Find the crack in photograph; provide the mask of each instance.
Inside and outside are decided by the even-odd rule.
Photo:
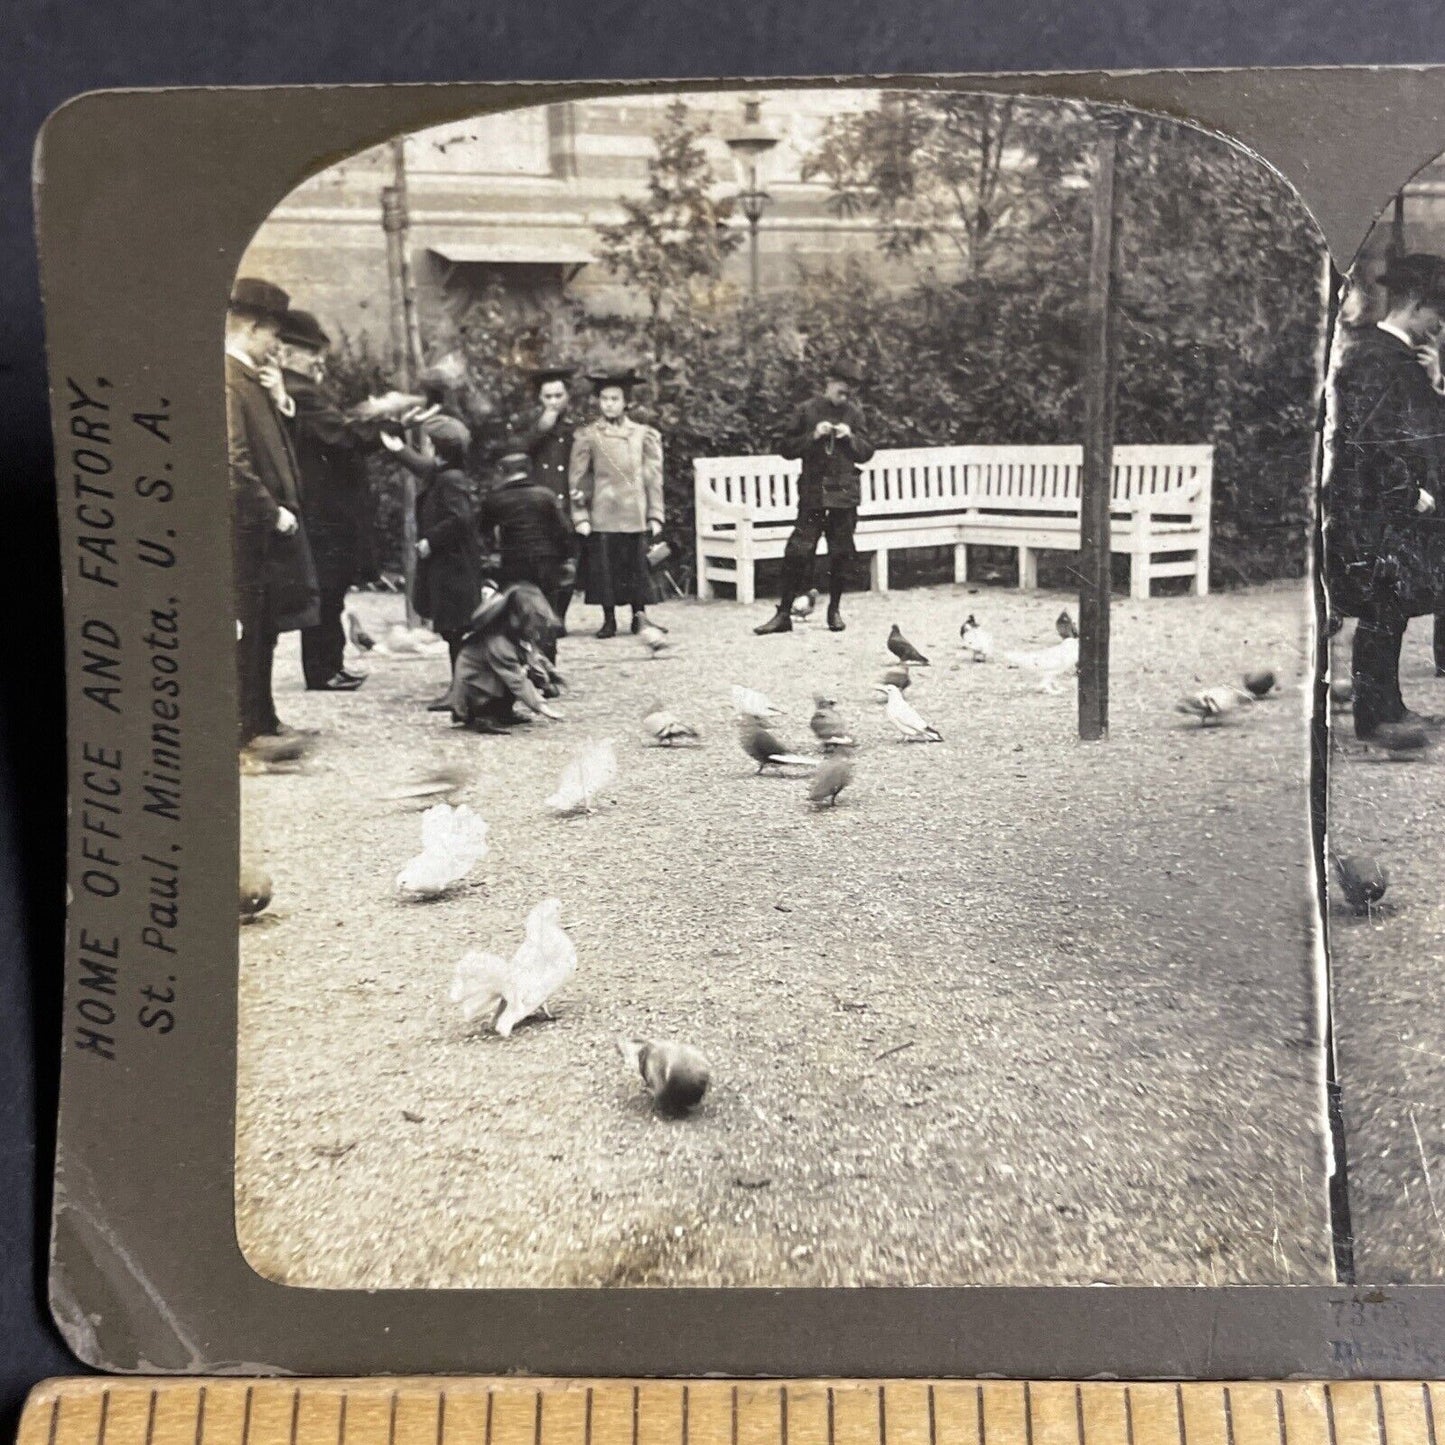
[[[247,1261],[269,1280],[328,1289],[1334,1283],[1325,945],[1310,812],[1317,635],[1312,565],[1320,404],[1335,297],[1323,236],[1288,183],[1238,144],[1175,120],[1057,100],[831,84],[814,88],[609,94],[456,120],[344,158],[296,186],[258,230],[239,267],[226,319],[224,356],[235,550],[242,804],[235,1225]],[[1392,856],[1396,885],[1351,926],[1397,989],[1399,953],[1383,937],[1407,867]],[[1377,768],[1422,823],[1433,818],[1408,769]],[[1337,846],[1361,858],[1376,845],[1359,822]],[[1442,1260],[1438,1214],[1420,1246]]]

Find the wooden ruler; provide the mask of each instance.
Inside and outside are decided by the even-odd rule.
[[[1437,1445],[1435,1386],[1417,1382],[1161,1384],[818,1380],[777,1382],[378,1378],[347,1380],[130,1379],[51,1380],[35,1388],[24,1410],[17,1445]]]

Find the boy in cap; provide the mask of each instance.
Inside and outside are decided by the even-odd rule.
[[[342,621],[346,593],[355,578],[360,556],[363,521],[370,502],[364,463],[365,453],[376,446],[377,425],[344,415],[323,387],[329,338],[312,313],[294,308],[287,312],[280,331],[282,376],[294,410],[288,426],[298,466],[303,514],[317,574],[319,593],[319,619],[315,626],[301,630],[302,669],[307,689],[346,693],[360,687],[365,678],[344,669],[345,639]]]
[[[1331,610],[1358,619],[1353,641],[1354,725],[1357,737],[1387,741],[1392,732],[1423,721],[1404,704],[1399,685],[1399,653],[1409,617],[1433,613],[1445,594],[1445,529],[1439,511],[1442,494],[1441,436],[1445,429],[1445,407],[1420,362],[1421,348],[1438,342],[1445,325],[1445,259],[1417,254],[1397,257],[1382,276],[1388,295],[1386,317],[1351,341],[1336,370],[1333,391],[1333,443],[1324,490],[1324,562]]]
[[[556,490],[534,474],[532,461],[521,438],[509,442],[500,461],[500,480],[484,496],[477,511],[477,527],[484,537],[495,531],[500,554],[499,583],[504,588],[515,583],[528,582],[536,584],[560,618],[557,596],[573,574],[571,524]],[[556,661],[555,635],[542,643],[549,660]]]
[[[273,655],[280,632],[313,626],[318,616],[318,590],[312,558],[301,522],[300,486],[294,453],[282,419],[295,411],[273,359],[290,300],[285,290],[260,278],[238,278],[228,305],[225,328],[225,389],[238,629],[237,657],[240,743],[288,731],[276,714],[272,692]]]
[[[580,543],[571,525],[570,458],[578,422],[570,407],[571,397],[568,384],[576,369],[569,366],[553,366],[533,370],[529,377],[536,389],[539,408],[521,439],[521,445],[530,458],[533,477],[553,490],[562,506],[568,528],[568,554],[572,561],[573,580],[561,583],[550,597],[559,618],[559,635],[566,635],[566,615],[573,595]]]
[[[827,537],[830,574],[828,625],[831,631],[845,630],[840,606],[849,564],[855,554],[854,533],[862,489],[857,469],[871,459],[875,447],[864,437],[862,412],[850,398],[861,378],[857,369],[844,359],[834,359],[825,371],[823,391],[800,406],[790,419],[777,450],[785,458],[803,460],[798,485],[798,519],[785,547],[780,603],[773,617],[753,630],[760,636],[792,631],[791,610],[794,598],[805,589],[820,538]]]
[[[659,432],[626,416],[629,394],[638,379],[632,371],[595,374],[589,378],[596,390],[601,415],[591,424],[576,431],[568,477],[577,534],[587,539],[587,601],[602,608],[605,621],[596,635],[605,639],[617,635],[615,607],[626,604],[632,609],[632,632],[641,632],[650,585],[647,555],[647,541],[660,535],[664,521],[662,440]]]

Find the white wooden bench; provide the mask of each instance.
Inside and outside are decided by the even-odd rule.
[[[955,581],[968,581],[967,546],[1004,546],[1017,549],[1019,588],[1037,586],[1036,552],[1079,549],[1081,446],[1051,446],[968,446],[881,450],[861,469],[862,497],[855,537],[859,551],[872,553],[872,587],[889,591],[888,556],[893,549],[953,545]],[[1130,555],[1131,596],[1147,597],[1154,578],[1187,576],[1195,596],[1208,593],[1213,448],[1206,445],[1146,445],[1115,447],[1111,551]],[[801,463],[774,456],[698,458],[694,461],[698,590],[701,598],[712,598],[716,582],[732,584],[741,603],[755,601],[754,567],[759,560],[780,558],[796,515],[796,489]]]

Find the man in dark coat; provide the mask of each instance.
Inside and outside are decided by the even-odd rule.
[[[345,638],[342,619],[347,591],[356,579],[360,556],[362,531],[370,501],[364,454],[376,445],[377,426],[345,416],[323,389],[325,354],[331,341],[311,312],[288,310],[279,336],[284,350],[283,380],[295,410],[288,426],[300,477],[302,511],[316,569],[319,592],[319,621],[301,632],[302,666],[307,690],[354,691],[365,678],[345,671]]]
[[[1362,739],[1420,719],[1406,707],[1399,686],[1400,648],[1409,617],[1434,613],[1445,594],[1445,527],[1437,509],[1442,499],[1442,439],[1445,435],[1445,401],[1435,392],[1417,354],[1420,348],[1437,340],[1445,324],[1445,259],[1413,254],[1396,259],[1384,277],[1389,296],[1386,318],[1347,342],[1334,376],[1330,465],[1324,485],[1325,574],[1332,612],[1358,619],[1353,644],[1354,726]]]
[[[387,445],[420,479],[416,500],[417,558],[412,602],[416,610],[449,645],[453,667],[469,622],[480,598],[481,559],[470,482],[464,466],[472,442],[467,427],[454,418],[438,412],[419,426],[419,450],[390,440]]]
[[[559,498],[568,527],[568,553],[573,561],[573,580],[561,584],[548,596],[561,621],[561,635],[565,635],[566,614],[573,596],[583,539],[576,537],[571,524],[572,501],[569,480],[570,457],[578,422],[570,407],[571,396],[568,384],[576,369],[560,366],[534,370],[530,378],[537,389],[539,408],[521,439],[521,445],[530,458],[533,477],[551,488]]]
[[[875,447],[864,437],[862,413],[850,396],[861,378],[851,363],[840,359],[828,366],[823,392],[803,404],[791,417],[777,450],[784,458],[803,460],[798,487],[798,518],[785,548],[780,599],[775,616],[753,630],[760,636],[791,631],[792,601],[805,587],[820,538],[827,537],[830,572],[828,627],[835,632],[845,630],[840,606],[848,569],[855,554],[854,535],[862,487],[857,469],[871,459]]]
[[[317,620],[318,591],[312,558],[301,520],[300,488],[294,454],[282,420],[294,409],[278,371],[271,360],[290,299],[284,290],[258,278],[237,279],[226,316],[225,384],[238,632],[239,737],[243,746],[257,736],[289,731],[276,715],[272,694],[274,651],[280,632],[312,626]]]
[[[537,477],[522,438],[507,447],[500,461],[501,479],[482,499],[477,515],[478,528],[485,540],[495,531],[501,560],[498,581],[502,589],[519,582],[534,582],[561,619],[557,598],[564,587],[569,588],[575,567],[572,554],[574,536],[569,514],[553,485]],[[555,662],[555,638],[544,651]]]

